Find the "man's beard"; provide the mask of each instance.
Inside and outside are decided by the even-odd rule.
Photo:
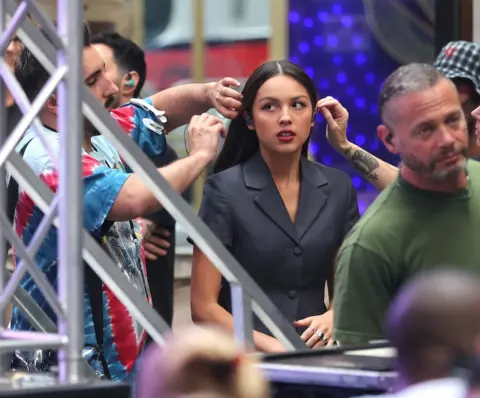
[[[85,117],[84,118],[84,129],[87,134],[91,137],[101,135],[101,134],[91,121]],[[112,95],[104,104],[105,108],[109,111],[115,108],[115,104],[116,98]]]
[[[450,147],[450,151],[446,151],[437,159],[431,159],[428,163],[424,163],[412,154],[402,153],[401,157],[403,164],[420,176],[440,181],[446,180],[455,176],[456,176],[465,171],[467,163],[467,149],[465,148],[460,152],[463,158],[457,164],[445,169],[437,169],[435,166],[451,154],[458,153],[458,151]]]
[[[109,100],[109,104],[108,108],[113,109],[115,109],[123,105],[121,102],[121,97],[120,93],[116,93],[118,94],[112,96]]]
[[[84,128],[87,134],[91,137],[100,135],[100,133],[92,123],[90,120],[85,117],[84,118]]]

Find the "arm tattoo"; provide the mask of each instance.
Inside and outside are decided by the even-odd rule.
[[[360,172],[364,177],[370,180],[374,181],[378,180],[378,176],[375,170],[379,167],[379,163],[377,159],[373,156],[367,152],[360,149],[353,151],[353,148],[349,148],[344,151],[345,155],[350,162],[356,170]]]

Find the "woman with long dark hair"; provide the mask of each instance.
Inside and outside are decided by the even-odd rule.
[[[330,129],[346,128],[348,113],[337,101],[325,100],[327,107],[318,102],[314,83],[300,67],[288,61],[273,61],[262,65],[252,73],[243,90],[243,113],[231,122],[225,143],[214,167],[214,173],[205,183],[200,216],[284,315],[297,329],[308,347],[321,347],[330,342],[334,312],[326,307],[324,297],[326,281],[332,279],[336,252],[346,234],[358,218],[356,195],[349,178],[345,173],[308,160],[307,155],[309,138],[317,109],[324,115]],[[233,330],[229,285],[199,249],[195,247],[191,283],[191,298],[192,316],[195,322],[218,324],[228,329]],[[267,352],[282,351],[282,346],[256,317],[254,338],[256,349]]]

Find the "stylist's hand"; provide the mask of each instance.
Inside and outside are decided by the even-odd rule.
[[[340,151],[349,146],[346,132],[348,124],[349,115],[347,110],[343,107],[339,101],[332,97],[328,96],[318,101],[316,107],[317,113],[321,113],[327,122],[327,131],[326,136],[329,143],[335,150]]]
[[[323,314],[324,315],[313,316],[293,322],[295,327],[306,327],[306,329],[301,336],[301,338],[309,348],[320,348],[325,346],[328,344],[332,345],[334,341],[330,342],[332,339],[333,321],[333,310],[330,310]]]
[[[243,97],[241,93],[234,89],[240,87],[240,83],[235,79],[229,77],[225,77],[217,82],[207,84],[208,95],[211,107],[216,109],[220,114],[229,119],[234,119],[238,116],[242,106],[242,102]]]
[[[188,137],[190,152],[190,156],[193,156],[197,154],[204,154],[211,162],[215,159],[218,149],[219,136],[225,136],[226,132],[225,128],[221,120],[217,117],[207,113],[203,113],[201,116],[193,116],[188,126]]]

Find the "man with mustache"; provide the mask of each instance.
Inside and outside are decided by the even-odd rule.
[[[433,65],[438,70],[453,81],[456,87],[464,113],[467,118],[469,141],[467,155],[476,160],[480,159],[480,146],[477,142],[475,135],[475,120],[471,114],[474,109],[480,106],[480,84],[478,79],[480,75],[480,45],[475,43],[463,41],[457,41],[446,44],[437,57]],[[354,143],[351,143],[345,135],[338,135],[338,132],[327,132],[327,139],[334,149],[347,159],[352,166],[379,190],[382,190],[398,177],[398,168],[374,156]]]
[[[388,308],[400,287],[420,271],[439,268],[446,264],[454,264],[460,269],[480,272],[480,163],[472,160],[467,161],[468,139],[467,125],[455,85],[431,65],[421,64],[409,64],[396,70],[386,79],[380,94],[379,107],[382,123],[378,128],[379,137],[389,151],[400,156],[402,161],[398,178],[382,192],[347,236],[339,251],[336,269],[334,303],[334,338],[342,344],[363,343],[384,338],[383,322]]]
[[[171,326],[173,321],[174,279],[175,247],[175,221],[164,209],[142,219],[142,240],[145,253],[148,278],[153,306],[167,323]],[[105,73],[119,89],[115,96],[114,107],[118,107],[134,98],[139,98],[146,79],[147,69],[144,51],[132,41],[115,32],[108,32],[97,35],[92,38],[92,44],[105,61],[106,66]],[[151,159],[157,167],[165,166],[177,160],[178,156],[168,143],[165,153]]]
[[[139,293],[150,299],[143,254],[138,236],[140,232],[136,219],[150,213],[161,209],[161,204],[136,174],[130,172],[113,146],[101,136],[95,134],[90,124],[86,123],[82,150],[82,162],[84,189],[84,227],[97,239]],[[190,156],[158,170],[177,192],[183,192],[216,156],[219,135],[225,132],[220,119],[210,115],[193,116],[213,107],[228,117],[234,117],[240,106],[240,94],[228,86],[238,84],[235,80],[227,78],[217,83],[183,85],[158,93],[143,101],[125,104],[110,114],[149,157],[162,154],[166,146],[165,134],[172,129],[189,122],[189,143],[192,149]],[[145,332],[119,300],[107,288],[100,286],[100,298],[93,294],[87,277],[85,285],[85,345],[84,356],[98,374],[116,380],[128,380],[143,348],[146,336]],[[109,107],[118,89],[105,74],[105,62],[91,44],[89,27],[85,23],[83,59],[84,81],[93,95]],[[52,159],[32,130],[28,130],[16,148],[36,174],[55,192],[58,187],[58,174]],[[30,101],[36,96],[50,76],[28,49],[24,48],[19,55],[15,67],[15,75]],[[44,215],[30,197],[20,188],[15,214],[15,229],[27,246]],[[54,286],[57,278],[57,232],[52,227],[35,257],[36,263]],[[55,156],[59,157],[59,136],[57,132],[58,110],[57,98],[54,92],[38,115],[45,128],[43,134]],[[21,284],[52,320],[56,320],[55,314],[30,276],[25,276]],[[16,353],[22,358],[20,362],[30,368],[48,369],[56,361],[53,354],[40,357],[31,353]],[[32,326],[17,307],[13,309],[11,327],[15,330],[31,330]]]

